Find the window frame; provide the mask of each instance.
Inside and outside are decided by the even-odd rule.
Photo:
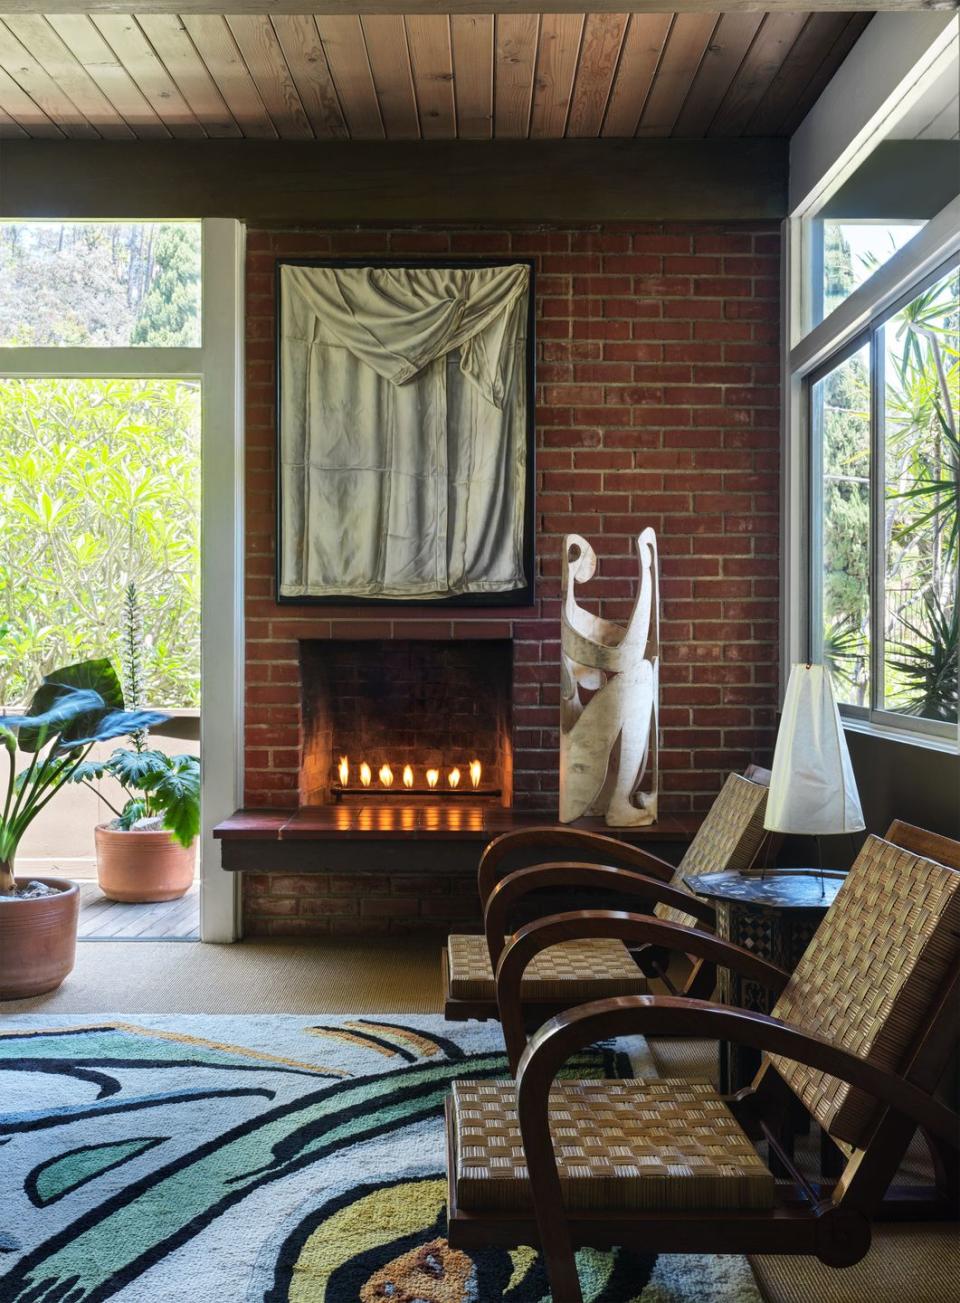
[[[845,719],[869,723],[905,736],[914,735],[950,740],[958,738],[958,724],[908,715],[884,707],[885,653],[885,567],[886,555],[884,523],[886,447],[883,397],[885,390],[883,331],[887,323],[924,291],[954,271],[960,271],[960,251],[955,251],[904,289],[896,300],[876,310],[865,327],[802,377],[807,446],[806,459],[807,466],[806,505],[809,528],[806,574],[806,656],[811,660],[823,660],[822,592],[823,588],[822,551],[823,525],[822,446],[813,400],[816,384],[868,344],[870,367],[869,454],[869,544],[868,563],[870,596],[869,705],[862,707],[840,702],[839,711]]]
[[[243,790],[244,680],[244,445],[243,388],[245,227],[234,218],[204,218],[201,222],[201,343],[195,347],[132,346],[50,347],[0,347],[0,377],[5,379],[129,377],[195,380],[201,385],[201,829],[199,849],[201,941],[227,944],[241,937],[239,875],[223,871],[213,827],[241,806]],[[52,214],[38,220],[58,220]]]

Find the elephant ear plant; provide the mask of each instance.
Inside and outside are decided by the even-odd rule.
[[[9,770],[0,825],[0,896],[18,895],[14,871],[14,857],[27,828],[66,783],[73,780],[95,745],[163,723],[167,716],[157,712],[125,709],[122,688],[112,665],[107,659],[95,659],[60,668],[44,678],[24,715],[0,715],[0,743],[7,751]],[[18,752],[30,758],[18,771]]]

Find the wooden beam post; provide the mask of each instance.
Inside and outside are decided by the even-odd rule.
[[[267,222],[459,222],[729,220],[779,219],[786,214],[787,141],[765,138],[725,140],[605,140],[292,143],[248,141],[93,142],[77,141],[0,141],[0,216],[7,218],[164,218],[228,216]]]

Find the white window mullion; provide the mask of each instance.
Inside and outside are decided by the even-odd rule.
[[[203,366],[203,350],[199,348],[159,348],[144,346],[138,347],[0,347],[0,376],[7,378],[152,378],[192,379],[201,377]]]

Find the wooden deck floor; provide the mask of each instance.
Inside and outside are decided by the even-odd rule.
[[[177,900],[150,904],[127,904],[110,900],[103,895],[96,881],[80,881],[80,916],[78,937],[82,940],[199,940],[199,884],[195,883],[184,897]]]

